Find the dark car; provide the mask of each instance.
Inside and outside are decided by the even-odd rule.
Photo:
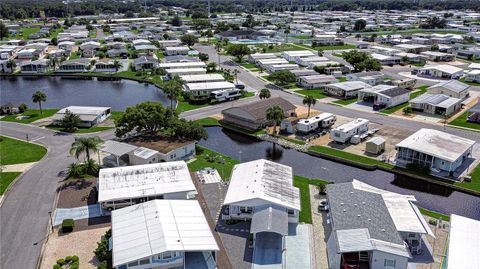
[[[245,89],[245,85],[241,84],[237,84],[234,86],[238,89],[243,89],[241,90]]]
[[[386,108],[387,105],[384,103],[375,103],[373,106],[373,110],[377,111],[382,109]]]
[[[412,75],[416,75],[418,72],[418,70],[412,70],[411,73]]]

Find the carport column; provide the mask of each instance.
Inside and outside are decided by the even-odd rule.
[[[117,167],[119,167],[119,157],[120,156],[116,155]]]

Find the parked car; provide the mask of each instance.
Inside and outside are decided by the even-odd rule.
[[[376,103],[373,105],[373,109],[376,111],[380,110],[384,108],[386,108],[386,104],[384,103]]]
[[[360,263],[359,259],[358,254],[354,253],[344,253],[343,256],[342,269],[360,269]]]
[[[245,85],[241,84],[237,84],[234,86],[238,89],[243,89],[241,90],[245,89]]]
[[[318,210],[319,211],[326,211],[328,210],[327,201],[326,199],[322,199],[319,201]]]

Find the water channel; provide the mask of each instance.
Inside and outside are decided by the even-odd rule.
[[[381,189],[403,194],[415,195],[418,205],[422,207],[448,215],[452,213],[480,220],[480,198],[425,182],[399,176],[379,170],[368,171],[319,158],[290,149],[284,149],[277,145],[274,153],[272,143],[257,140],[253,138],[217,127],[207,127],[209,137],[207,141],[201,141],[199,144],[243,162],[264,158],[272,160],[292,167],[294,174],[306,177],[322,179],[333,182],[348,182],[356,179]]]
[[[95,78],[90,79],[86,79],[54,77],[0,77],[0,103],[3,104],[10,102],[18,104],[24,103],[33,108],[37,108],[39,104],[34,104],[31,99],[32,94],[39,89],[47,95],[47,101],[41,104],[43,108],[61,108],[72,105],[83,106],[104,106],[111,107],[113,111],[123,111],[129,106],[133,106],[141,102],[148,101],[158,101],[168,106],[171,104],[162,91],[155,86],[128,80],[110,81],[100,81]]]

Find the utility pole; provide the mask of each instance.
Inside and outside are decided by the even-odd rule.
[[[211,9],[210,0],[206,0],[208,1],[208,16],[210,19],[211,13]]]

